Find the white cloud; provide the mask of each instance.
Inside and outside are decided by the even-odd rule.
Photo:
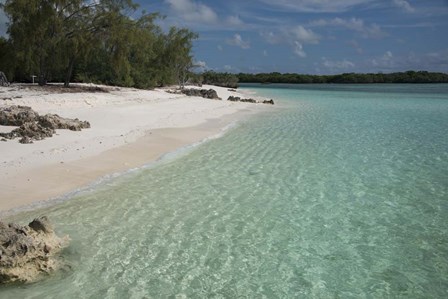
[[[197,61],[194,64],[196,67],[203,70],[208,68],[207,63],[204,61],[199,61],[201,60]]]
[[[228,39],[227,42],[230,45],[237,46],[243,49],[249,49],[250,47],[250,43],[242,38],[240,34],[235,34],[232,39]]]
[[[267,31],[262,31],[261,33],[260,31],[260,36],[267,42],[271,44],[276,44],[282,42],[284,38],[281,34],[270,31],[266,32]]]
[[[271,31],[267,32],[261,32],[260,34],[264,39],[267,42],[271,44],[278,44],[282,43],[287,44],[291,47],[294,54],[302,58],[306,57],[306,52],[304,51],[303,44],[318,44],[320,40],[320,36],[312,31],[311,29],[307,29],[301,25],[291,28],[282,28],[279,32],[275,33]]]
[[[276,1],[268,0],[259,0],[259,1],[272,7],[278,9],[290,11],[309,12],[342,12],[347,11],[357,6],[366,5],[375,0],[274,0]]]
[[[363,53],[363,49],[356,40],[350,40],[352,41],[348,41],[347,44],[351,46],[358,54],[362,54]]]
[[[383,59],[386,60],[390,60],[393,56],[392,52],[391,51],[387,51],[383,56]]]
[[[265,50],[263,50],[262,54],[265,58],[266,57],[268,56],[268,52]]]
[[[176,14],[182,18],[187,21],[206,23],[215,23],[218,21],[218,17],[214,10],[208,6],[191,0],[164,0],[169,4],[171,8]]]
[[[338,17],[331,19],[322,19],[311,22],[309,26],[325,27],[329,26],[336,27],[340,27],[348,29],[360,33],[362,37],[369,38],[380,38],[386,36],[387,34],[381,30],[380,26],[376,24],[366,25],[363,20],[358,18],[343,19]]]
[[[307,29],[300,25],[291,29],[289,33],[294,39],[304,43],[318,44],[320,37],[316,34],[310,29]]]
[[[244,24],[244,22],[238,17],[240,16],[230,16],[226,19],[226,23],[229,25],[234,26],[240,26]]]
[[[405,0],[393,0],[393,3],[398,7],[404,10],[405,11],[410,13],[415,12],[415,8],[411,6],[409,2]]]
[[[418,54],[412,52],[406,53],[401,53],[398,55],[394,55],[391,51],[387,51],[383,54],[366,61],[364,67],[369,69],[373,72],[383,71],[386,72],[396,71],[419,70],[436,71],[448,73],[448,48],[441,50]]]
[[[395,66],[395,60],[393,59],[394,57],[391,51],[386,51],[382,56],[375,58],[374,58],[370,60],[370,64],[374,67],[381,68],[379,69],[386,70],[390,70],[394,68]]]
[[[355,64],[354,63],[350,61],[345,59],[340,61],[333,61],[329,60],[324,57],[321,59],[323,60],[322,65],[326,68],[333,70],[341,70],[353,68],[355,67]]]
[[[321,37],[310,29],[307,29],[301,25],[299,25],[292,28],[283,28],[278,31],[280,32],[264,31],[260,32],[261,37],[267,42],[271,44],[286,43],[291,43],[291,41],[298,41],[302,43],[315,44],[319,43]]]
[[[220,45],[218,45],[217,48],[219,51],[223,51],[223,47]]]
[[[307,57],[306,56],[306,54],[303,48],[303,46],[300,42],[296,41],[294,43],[294,54],[295,54],[300,57],[303,58]]]

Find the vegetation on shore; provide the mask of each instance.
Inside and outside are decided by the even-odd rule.
[[[448,74],[442,73],[422,71],[413,71],[389,73],[386,74],[382,73],[347,73],[335,75],[313,75],[290,73],[280,73],[276,72],[270,73],[260,73],[256,74],[242,73],[236,74],[208,71],[199,75],[205,84],[209,84],[232,88],[236,88],[239,83],[263,83],[261,84],[274,83],[305,84],[332,83],[348,84],[361,83],[365,84],[370,83],[448,83]]]
[[[6,0],[1,7],[9,19],[8,30],[8,38],[0,37],[0,66],[11,81],[31,81],[31,76],[36,74],[39,85],[44,85],[49,81],[63,81],[67,87],[71,81],[100,83],[132,87],[147,88],[177,83],[181,85],[186,81],[188,71],[194,65],[191,51],[193,39],[198,36],[188,29],[172,27],[168,32],[164,32],[155,22],[161,16],[156,13],[143,13],[137,19],[133,14],[137,13],[138,6],[131,0],[45,0]]]
[[[406,71],[408,72],[382,73],[348,73],[333,75],[313,75],[289,73],[282,74],[277,72],[269,73],[250,74],[240,73],[235,75],[240,83],[295,83],[299,84],[314,83],[347,83],[351,84],[356,83],[448,83],[448,74],[442,73],[422,71]]]

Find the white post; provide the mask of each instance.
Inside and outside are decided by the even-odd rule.
[[[32,77],[32,84],[34,84],[34,78],[38,77],[34,75],[30,76]]]

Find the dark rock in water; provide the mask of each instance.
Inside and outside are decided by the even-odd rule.
[[[48,218],[49,217],[44,216],[43,217],[37,218],[30,222],[28,226],[37,232],[52,233],[54,232],[54,229]]]
[[[238,102],[243,102],[256,103],[258,102],[254,99],[250,98],[247,99],[243,99],[239,97],[233,96],[229,96],[227,100],[229,101]]]
[[[38,113],[32,110],[31,107],[23,106],[17,106],[13,106],[5,107],[0,110],[0,125],[9,126],[19,126],[27,122],[31,122],[35,121],[38,117]]]
[[[258,102],[254,99],[250,98],[247,99],[241,99],[240,102],[257,103]]]
[[[51,272],[58,269],[62,266],[61,262],[55,258],[55,254],[59,252],[68,245],[69,240],[68,236],[61,238],[56,235],[50,222],[47,217],[43,216],[34,220],[27,226],[23,226],[16,224],[6,224],[0,221],[0,283],[21,282],[32,282],[38,279],[40,275]]]
[[[43,116],[39,116],[37,112],[33,111],[30,107],[22,106],[11,106],[9,107],[0,108],[0,125],[15,126],[20,126],[19,128],[15,129],[8,133],[0,133],[0,136],[7,139],[20,138],[19,142],[24,144],[33,143],[33,140],[41,140],[48,137],[52,137],[56,129],[67,129],[75,131],[79,131],[84,128],[90,128],[90,123],[86,121],[81,121],[78,119],[70,119],[61,117],[56,114],[47,114]]]
[[[269,99],[271,100],[265,100],[261,103],[265,104],[269,104],[274,105],[274,103],[273,99]]]
[[[216,99],[221,100],[218,95],[216,91],[212,89],[183,89],[181,92],[186,95],[189,96],[196,96],[211,99]]]

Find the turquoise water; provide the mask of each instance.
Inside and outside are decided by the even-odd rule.
[[[102,183],[92,191],[82,193],[70,200],[37,212],[14,216],[24,221],[38,214],[46,214],[56,223],[58,234],[70,234],[72,242],[61,256],[71,267],[37,283],[0,288],[0,298],[447,298],[448,291],[448,85],[338,85],[260,86],[247,86],[276,100],[280,107],[271,113],[259,115],[240,124],[221,138],[207,142],[184,154],[151,167]]]

